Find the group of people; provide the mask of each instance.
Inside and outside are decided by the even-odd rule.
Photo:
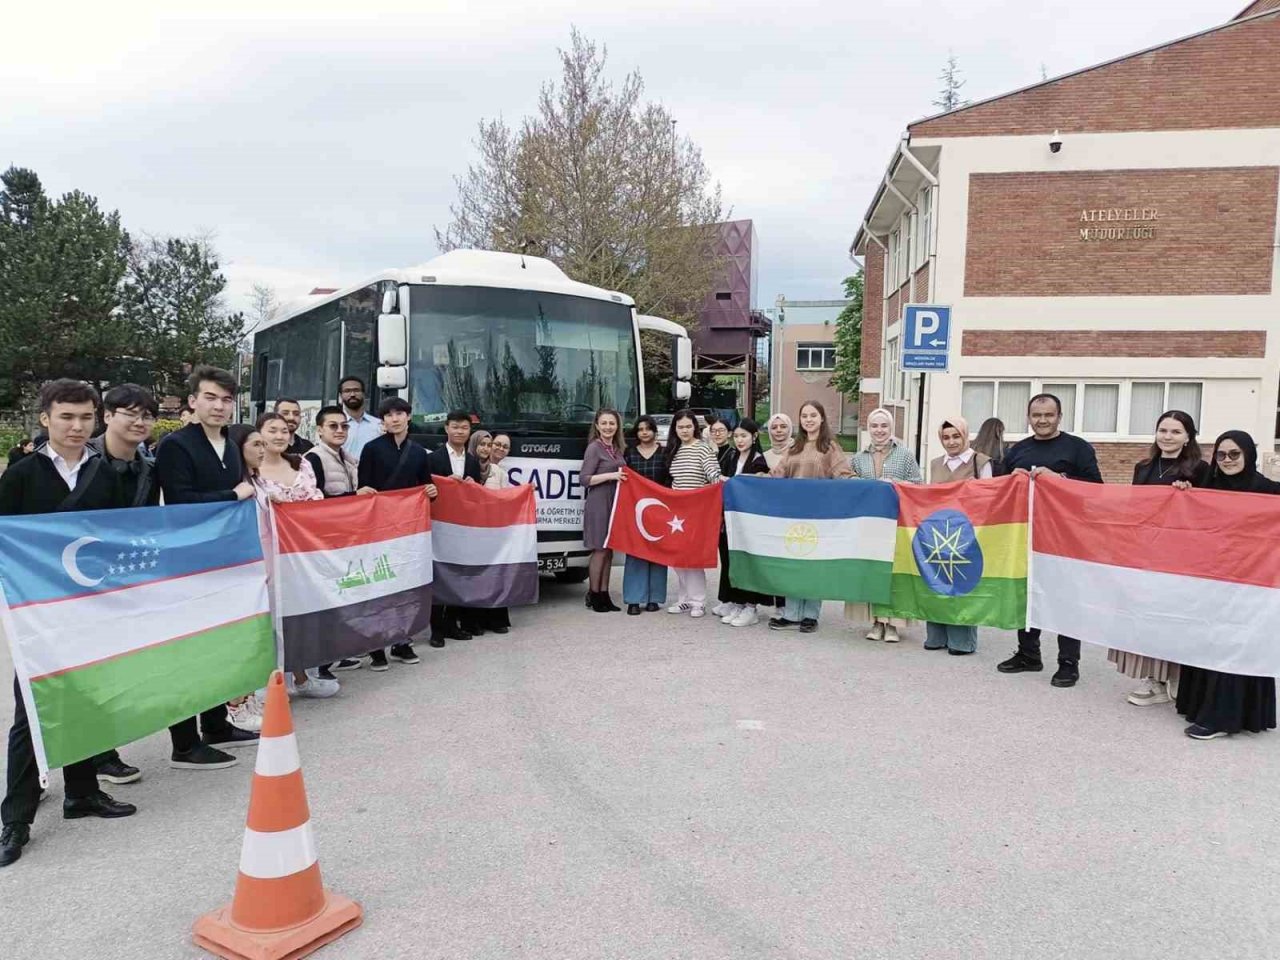
[[[136,384],[117,385],[100,398],[93,386],[67,378],[46,384],[39,395],[40,421],[45,437],[0,474],[0,516],[248,500],[292,502],[425,486],[429,497],[438,495],[432,478],[450,476],[500,489],[509,483],[501,461],[512,445],[509,436],[472,430],[471,414],[457,410],[446,417],[447,442],[431,453],[409,437],[410,405],[398,396],[383,401],[376,417],[366,409],[366,386],[357,376],[342,379],[337,404],[323,407],[316,416],[318,443],[298,435],[303,411],[297,400],[281,398],[253,424],[232,424],[237,383],[229,371],[201,365],[191,375],[183,426],[151,445],[159,407],[152,392]],[[239,762],[228,750],[257,744],[262,721],[263,690],[172,725],[170,765],[181,770],[217,770]],[[42,792],[25,703],[14,677],[14,720],[9,734],[6,791],[0,810],[0,868],[21,858]],[[101,786],[139,781],[142,772],[113,751],[64,767],[64,818],[121,818],[137,813],[134,804],[116,801]],[[431,615],[430,645],[443,648],[448,640],[467,640],[486,631],[506,633],[511,625],[506,610],[472,610],[435,605]],[[363,659],[350,659],[293,674],[286,679],[291,696],[328,698],[339,690],[335,671],[361,669]],[[408,637],[388,648],[369,651],[368,660],[373,671],[389,670],[389,660],[412,665],[420,662]]]
[[[836,440],[821,402],[809,401],[799,407],[797,431],[784,413],[773,413],[766,425],[770,449],[762,448],[758,424],[745,417],[730,431],[724,423],[711,424],[705,437],[697,416],[687,409],[673,415],[668,443],[659,445],[654,419],[641,415],[632,427],[631,443],[623,443],[621,416],[612,408],[596,412],[582,469],[582,482],[587,491],[584,519],[584,545],[592,551],[587,607],[601,613],[620,611],[609,595],[613,556],[606,543],[613,497],[630,472],[677,490],[693,489],[741,475],[799,478],[861,478],[913,484],[925,481],[916,457],[896,439],[894,414],[880,407],[867,416],[868,444],[849,457]],[[1051,474],[1089,483],[1103,483],[1094,448],[1084,439],[1062,431],[1062,401],[1050,393],[1032,397],[1026,410],[1030,435],[1008,446],[1004,442],[1004,425],[997,417],[986,420],[971,443],[968,422],[961,415],[944,418],[937,429],[942,453],[929,464],[929,483],[965,482],[1015,474]],[[1184,732],[1193,739],[1210,740],[1242,731],[1258,732],[1276,727],[1275,678],[1239,676],[1111,650],[1108,657],[1121,672],[1142,682],[1127,698],[1135,706],[1173,702],[1189,723]],[[1173,409],[1158,417],[1152,446],[1133,471],[1132,483],[1276,494],[1280,485],[1258,473],[1256,445],[1245,431],[1227,431],[1218,438],[1206,462],[1191,415]],[[708,612],[734,628],[758,624],[760,606],[774,606],[768,628],[813,633],[822,609],[821,599],[767,596],[733,586],[725,529],[721,523],[718,603]],[[675,568],[676,596],[668,606],[667,568],[627,555],[623,572],[623,599],[628,615],[659,611],[696,618],[707,616],[706,570]],[[977,629],[972,626],[926,623],[923,647],[961,657],[977,651]],[[1043,671],[1040,629],[1018,630],[1016,652],[997,666],[1005,674]],[[876,615],[866,604],[845,604],[845,617],[868,624],[867,640],[899,642],[906,621]],[[1050,680],[1054,687],[1072,687],[1079,681],[1080,639],[1062,635],[1057,637],[1057,669]]]

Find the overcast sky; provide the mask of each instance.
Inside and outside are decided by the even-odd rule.
[[[436,253],[432,227],[447,224],[455,177],[467,169],[477,120],[499,116],[515,121],[534,110],[539,83],[558,75],[557,47],[567,45],[571,23],[608,48],[612,74],[639,69],[649,98],[667,104],[685,134],[698,142],[735,218],[753,218],[761,241],[758,306],[770,306],[779,293],[793,299],[838,297],[852,237],[905,124],[932,112],[947,51],[954,51],[967,82],[962,95],[977,100],[1033,83],[1044,66],[1052,77],[1224,22],[1240,11],[1245,0],[1136,4],[1102,0],[888,0],[884,2],[613,0],[609,3],[353,0],[236,0],[89,4],[55,0],[8,9],[0,68],[0,163],[34,167],[51,194],[81,188],[120,213],[130,231],[163,234],[213,233],[238,305],[254,282],[269,284],[287,299],[318,285],[346,285],[383,268],[421,263]]]

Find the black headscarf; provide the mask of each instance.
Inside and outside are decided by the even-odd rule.
[[[1213,458],[1206,487],[1212,489],[1262,493],[1280,493],[1280,485],[1260,475],[1257,470],[1257,462],[1258,456],[1256,443],[1246,431],[1230,430],[1221,434],[1214,443]],[[1232,440],[1243,452],[1243,468],[1239,473],[1231,475],[1224,474],[1220,469],[1217,459],[1218,450],[1224,440]]]

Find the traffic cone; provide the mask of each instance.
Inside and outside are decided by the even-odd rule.
[[[199,918],[193,926],[193,941],[203,949],[229,960],[292,960],[305,956],[361,924],[363,913],[358,903],[323,889],[291,715],[282,674],[275,670],[269,681],[236,888],[231,904]]]

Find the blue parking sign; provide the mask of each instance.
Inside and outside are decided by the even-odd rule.
[[[951,306],[913,304],[905,306],[904,311],[901,357],[901,370],[947,372],[949,365]]]

